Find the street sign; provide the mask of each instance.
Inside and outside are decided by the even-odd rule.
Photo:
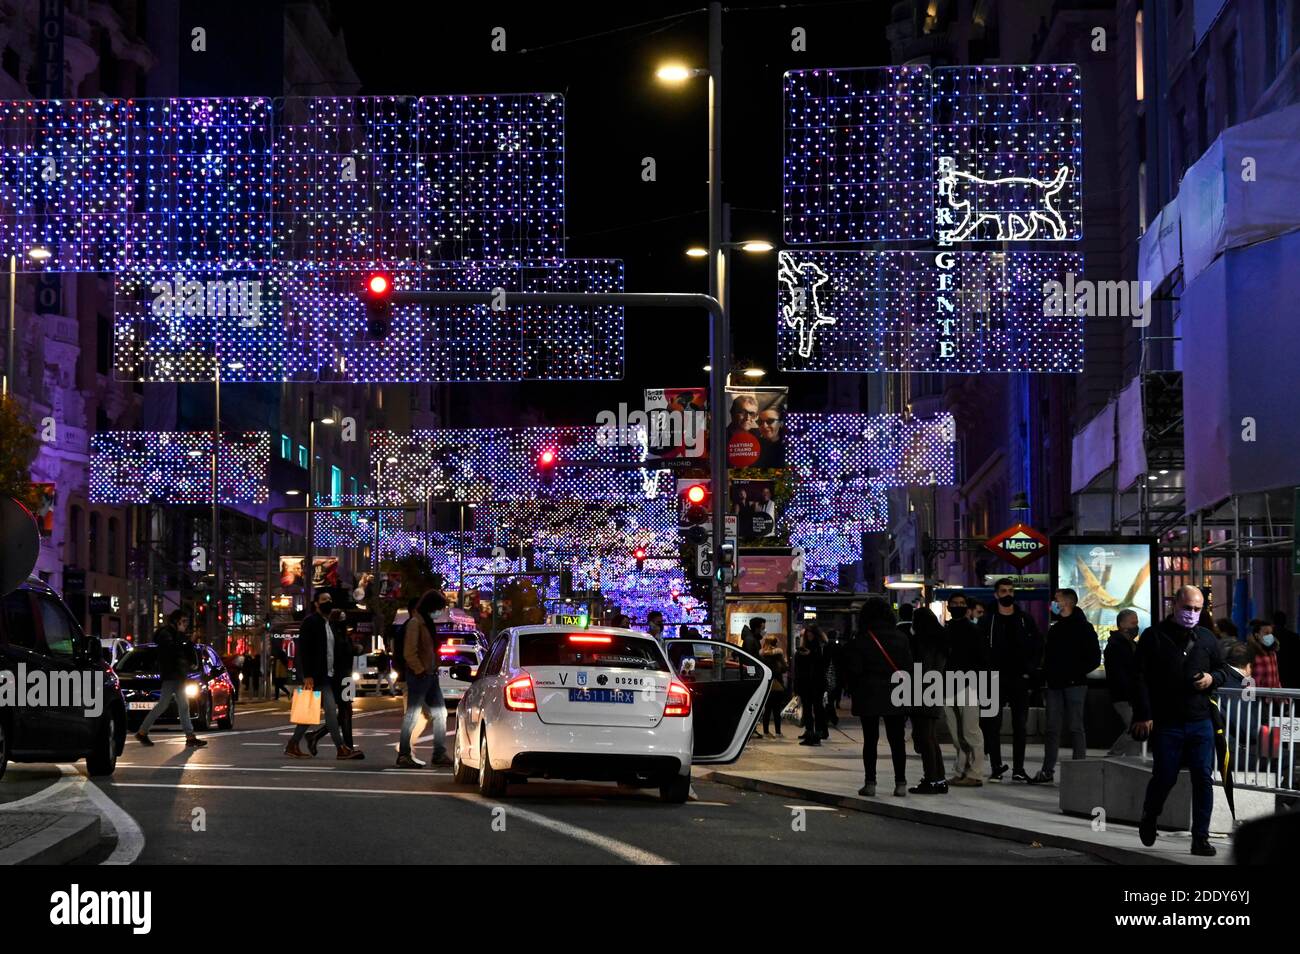
[[[1000,574],[993,573],[984,575],[984,586],[993,586],[999,579],[1010,579],[1015,587],[1024,588],[1038,587],[1049,585],[1050,581],[1050,574],[1045,573],[1025,574]]]
[[[696,548],[696,576],[700,578],[706,578],[711,579],[713,575],[713,569],[712,545],[710,541],[709,543],[698,544]]]
[[[1022,568],[1045,555],[1049,549],[1050,541],[1044,534],[1021,523],[1017,523],[985,542],[985,547],[1018,568]]]

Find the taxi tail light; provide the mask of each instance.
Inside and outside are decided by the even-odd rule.
[[[504,689],[504,701],[506,708],[512,711],[536,711],[537,707],[532,679],[530,675],[524,674],[509,682]]]
[[[570,643],[591,644],[598,644],[607,645],[612,643],[612,637],[596,635],[570,635],[568,639]]]
[[[691,701],[688,689],[681,683],[676,680],[672,680],[668,688],[663,715],[665,717],[682,717],[689,716],[691,712]]]

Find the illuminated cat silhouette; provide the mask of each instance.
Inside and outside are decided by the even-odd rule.
[[[835,316],[821,314],[818,289],[830,279],[827,273],[814,262],[796,263],[789,252],[783,251],[778,254],[779,267],[778,277],[789,289],[791,303],[782,305],[782,317],[788,327],[799,329],[799,355],[805,359],[811,355],[818,326],[836,324]]]
[[[1061,166],[1051,181],[1027,177],[1008,177],[996,179],[984,179],[941,164],[939,181],[941,195],[946,195],[948,206],[964,217],[950,230],[941,233],[946,242],[958,242],[971,239],[985,222],[992,221],[997,225],[996,241],[1029,240],[1039,238],[1040,226],[1052,234],[1043,237],[1061,241],[1069,237],[1065,221],[1053,201],[1070,179],[1070,167]],[[1017,208],[1026,192],[1032,200],[1032,208]]]

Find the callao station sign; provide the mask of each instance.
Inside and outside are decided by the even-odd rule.
[[[985,547],[1020,569],[1047,554],[1051,542],[1044,534],[1022,523],[1017,523],[985,542]]]

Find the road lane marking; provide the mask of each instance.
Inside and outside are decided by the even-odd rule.
[[[427,790],[379,789],[324,788],[300,786],[268,786],[190,783],[139,783],[111,782],[115,788],[154,788],[196,790],[219,790],[366,795],[407,795],[429,797],[448,797],[490,809],[503,808],[508,817],[513,817],[604,851],[630,863],[644,865],[670,865],[676,862],[637,847],[578,826],[562,822],[518,806],[485,801],[478,796],[460,792]]]
[[[81,803],[88,800],[97,814],[113,828],[116,836],[116,844],[112,852],[101,864],[108,865],[128,865],[134,862],[143,849],[145,841],[143,832],[132,816],[115,803],[99,787],[72,764],[60,763],[58,767],[62,776],[59,780],[31,796],[0,806],[0,812],[39,803],[57,802],[60,809],[67,810],[86,807]]]
[[[171,784],[161,783],[135,783],[113,782],[114,788],[157,788],[199,790],[230,790],[276,792],[339,794],[396,795],[459,797],[460,793],[430,790],[329,788],[297,786],[272,786],[184,783]]]
[[[630,844],[597,833],[585,828],[556,820],[513,804],[485,803],[480,797],[464,793],[450,793],[463,800],[471,800],[488,805],[491,809],[502,808],[508,817],[520,818],[533,824],[602,850],[630,863],[640,865],[672,865],[677,863]]]

